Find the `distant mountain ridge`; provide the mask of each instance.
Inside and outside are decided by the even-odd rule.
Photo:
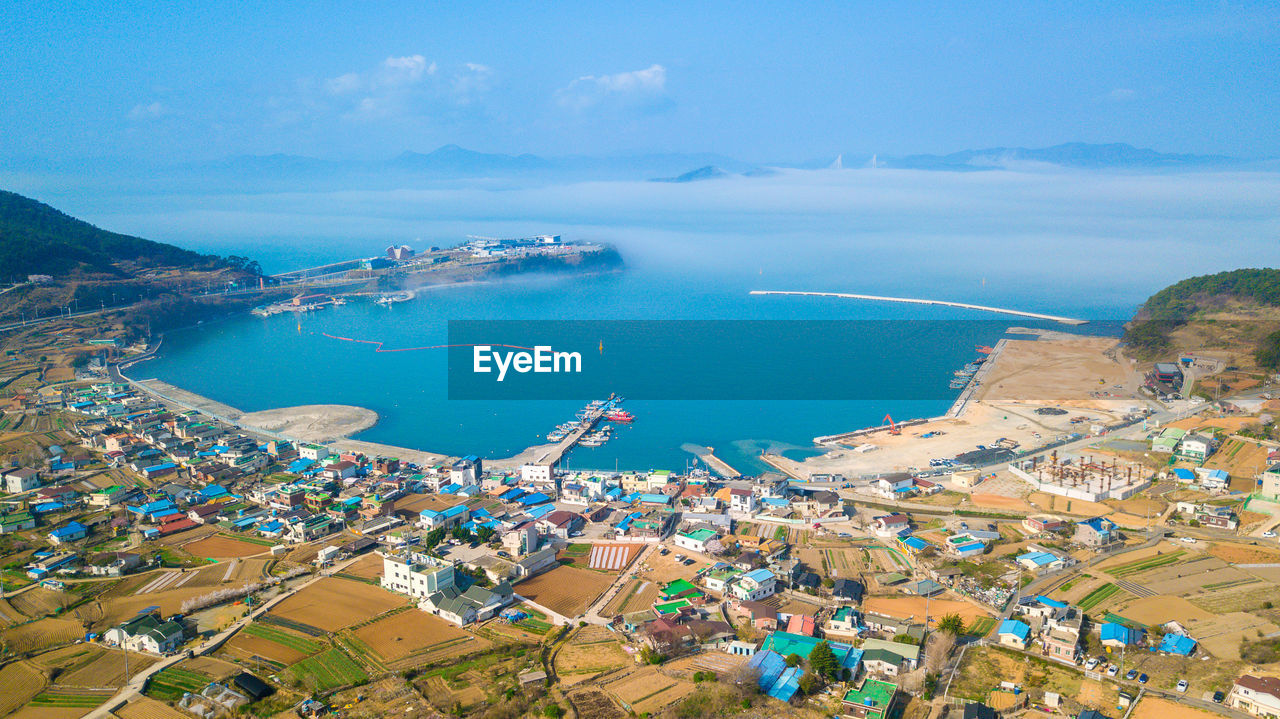
[[[731,175],[718,167],[713,165],[708,165],[673,177],[659,178],[654,178],[649,181],[653,182],[676,183],[684,183],[726,177]]]

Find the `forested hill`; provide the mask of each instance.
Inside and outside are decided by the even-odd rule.
[[[1201,311],[1221,308],[1224,301],[1242,302],[1267,307],[1280,307],[1280,269],[1257,268],[1235,270],[1185,279],[1165,288],[1149,298],[1139,310],[1139,319],[1179,320],[1186,321]]]
[[[48,205],[12,192],[0,191],[0,281],[21,281],[31,274],[48,274],[56,278],[75,273],[99,273],[123,278],[133,275],[137,269],[162,266],[184,269],[216,269],[226,265],[221,258],[204,255],[171,245],[106,231],[70,216]]]
[[[1126,328],[1125,339],[1132,355],[1144,359],[1153,359],[1176,350],[1197,349],[1183,341],[1194,338],[1197,345],[1248,350],[1260,367],[1280,369],[1280,333],[1275,326],[1280,315],[1280,269],[1250,268],[1188,278],[1163,289],[1149,298]]]

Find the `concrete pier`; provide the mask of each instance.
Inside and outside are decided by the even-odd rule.
[[[1086,324],[1087,320],[988,306],[967,303],[917,298],[907,298],[847,293],[791,291],[752,290],[750,295],[786,295],[832,297],[887,302],[946,306],[1053,321],[1063,324],[1074,325]]]

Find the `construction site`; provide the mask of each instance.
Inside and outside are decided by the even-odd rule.
[[[1015,476],[1031,484],[1039,491],[1092,502],[1098,502],[1108,499],[1124,500],[1151,486],[1151,472],[1143,466],[1113,459],[1109,461],[1095,461],[1093,457],[1060,458],[1055,450],[1047,461],[1037,457],[1020,463],[1009,465],[1008,469]]]

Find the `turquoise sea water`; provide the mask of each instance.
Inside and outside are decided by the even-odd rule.
[[[886,413],[899,420],[943,414],[958,392],[945,389],[953,370],[975,357],[974,344],[994,344],[1006,326],[1035,326],[1032,321],[954,309],[887,304],[825,298],[749,296],[760,282],[749,275],[709,280],[702,274],[645,268],[598,276],[530,277],[495,283],[425,289],[415,300],[387,307],[355,302],[306,315],[244,316],[168,335],[160,357],[134,368],[133,377],[156,377],[247,411],[314,403],[353,404],[377,411],[381,420],[359,439],[447,453],[507,457],[540,442],[556,424],[570,420],[583,403],[575,400],[463,401],[447,399],[445,351],[375,353],[372,345],[337,341],[324,334],[383,342],[389,348],[445,344],[450,319],[899,319],[904,333],[920,330],[914,319],[978,320],[982,322],[930,323],[934,330],[927,341],[886,355],[870,350],[849,358],[872,399],[832,401],[792,400],[629,400],[625,407],[638,417],[632,426],[619,425],[616,438],[599,448],[576,448],[566,460],[569,468],[682,469],[693,457],[687,445],[713,446],[720,457],[743,472],[765,470],[758,457],[762,451],[782,452],[796,459],[812,453],[812,437],[880,424]],[[1072,307],[1044,307],[1023,298],[1018,308],[1097,316],[1104,308],[1090,307],[1086,298]],[[913,370],[892,388],[877,386],[880,374],[905,366]],[[670,367],[671,396],[680,397],[683,378],[679,367]],[[1116,332],[1115,325],[1095,323],[1086,327],[1093,332]]]

